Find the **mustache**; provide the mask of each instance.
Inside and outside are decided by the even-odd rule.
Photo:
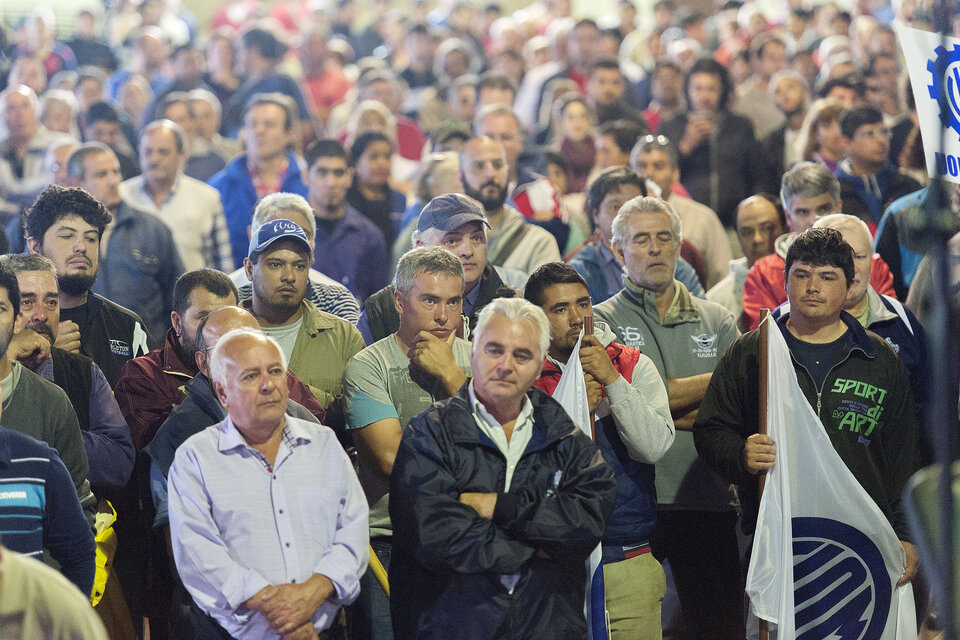
[[[52,344],[55,340],[52,328],[44,323],[30,323],[25,328],[32,330],[38,334],[47,337]]]

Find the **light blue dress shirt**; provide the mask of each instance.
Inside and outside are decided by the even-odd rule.
[[[336,591],[311,617],[318,632],[329,627],[340,606],[354,602],[359,592],[359,579],[368,565],[368,507],[363,491],[347,456],[330,429],[289,416],[285,416],[284,434],[273,466],[244,440],[229,417],[190,438],[178,449],[168,477],[169,513],[174,558],[182,581],[199,606],[236,639],[278,638],[261,614],[242,605],[265,586],[303,582],[318,572],[331,580]]]

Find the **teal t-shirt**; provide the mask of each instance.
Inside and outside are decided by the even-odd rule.
[[[365,348],[348,362],[344,375],[344,395],[347,407],[346,426],[348,430],[361,429],[377,421],[394,418],[398,420],[402,430],[409,423],[410,419],[429,408],[434,401],[446,398],[446,393],[438,382],[414,365],[400,348],[394,336],[391,335]],[[370,462],[361,458],[359,477],[366,493],[370,509],[370,537],[391,536],[388,506],[389,481],[378,470],[372,469]],[[471,344],[467,341],[457,338],[453,346],[454,361],[468,378],[471,374],[470,361]]]

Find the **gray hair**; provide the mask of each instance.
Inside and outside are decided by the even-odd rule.
[[[222,115],[222,106],[220,100],[211,92],[205,89],[195,89],[187,93],[190,101],[202,101],[207,103],[212,109],[216,115],[216,119],[220,120]]]
[[[484,335],[493,316],[498,314],[505,317],[514,324],[527,321],[535,330],[537,335],[539,354],[538,359],[546,357],[549,348],[551,335],[549,323],[545,313],[541,308],[523,298],[497,298],[485,305],[480,313],[473,334],[473,348],[478,350]]]
[[[632,216],[643,214],[667,214],[671,220],[671,231],[675,237],[678,247],[682,240],[682,222],[677,212],[669,203],[659,198],[648,196],[638,196],[624,203],[612,223],[612,242],[622,250],[626,247],[629,240],[628,236],[629,230],[629,221]]]
[[[409,251],[402,256],[398,263],[394,281],[397,290],[406,295],[412,289],[416,276],[421,273],[447,275],[461,278],[461,282],[465,281],[464,271],[461,263],[453,254],[439,247],[418,247]]]
[[[143,130],[140,138],[141,144],[147,134],[158,129],[165,128],[170,129],[174,135],[177,153],[183,153],[186,149],[188,141],[186,131],[178,124],[168,119],[158,119],[149,123]]]
[[[295,211],[299,213],[306,219],[308,228],[304,229],[309,239],[316,238],[316,222],[311,206],[305,198],[297,194],[285,192],[277,192],[263,197],[256,205],[251,222],[252,228],[252,234],[256,234],[257,230],[265,223],[275,219],[286,218],[286,211]]]
[[[823,216],[814,222],[813,227],[820,228],[828,228],[836,230],[842,233],[846,230],[855,230],[865,235],[871,245],[873,244],[873,238],[869,228],[865,222],[857,216],[840,213],[834,213]]]
[[[437,173],[449,165],[453,167],[452,175],[457,175],[459,171],[459,155],[453,151],[435,152],[421,159],[421,167],[414,186],[414,192],[417,198],[425,203],[430,201],[433,197],[431,189],[435,182]]]
[[[50,89],[44,93],[43,97],[40,101],[38,113],[38,117],[42,120],[52,105],[62,105],[68,108],[71,112],[71,123],[78,112],[78,102],[75,96],[72,92],[60,89]]]
[[[840,201],[840,184],[836,177],[825,167],[819,163],[807,161],[799,163],[783,175],[781,184],[780,197],[785,211],[792,211],[792,197],[797,196],[808,198],[814,198],[827,193],[836,201]]]
[[[287,361],[283,350],[276,340],[260,331],[244,327],[231,330],[222,336],[213,348],[209,359],[210,379],[216,382],[225,383],[226,365],[224,351],[229,343],[244,336],[254,337],[273,345],[280,354],[280,359],[285,372],[287,368]]]
[[[67,162],[67,177],[71,180],[84,181],[85,175],[84,164],[86,157],[98,154],[109,154],[114,157],[116,157],[115,153],[106,145],[100,142],[93,141],[82,144],[75,150],[70,155]]]
[[[35,92],[30,87],[20,84],[7,87],[2,91],[0,91],[0,113],[4,112],[6,108],[6,98],[14,93],[18,93],[28,98],[32,106],[35,114],[39,112],[39,101]]]
[[[774,101],[777,85],[781,80],[786,79],[794,80],[807,92],[808,98],[807,102],[809,102],[810,89],[808,84],[801,74],[792,69],[783,69],[773,74],[768,84],[768,92],[770,100]]]
[[[481,134],[482,124],[483,120],[494,115],[503,115],[511,117],[515,122],[518,134],[523,135],[523,131],[522,124],[519,117],[510,105],[499,103],[493,103],[495,104],[485,105],[479,109],[474,118],[474,128],[477,138],[487,134]]]
[[[9,272],[15,274],[28,271],[39,271],[48,272],[56,276],[57,272],[55,265],[50,259],[38,254],[7,254],[0,257],[0,267]]]

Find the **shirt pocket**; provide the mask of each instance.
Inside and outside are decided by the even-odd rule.
[[[327,548],[333,543],[333,533],[337,527],[339,500],[331,495],[325,496],[319,491],[310,489],[300,489],[298,493],[298,501],[296,506],[299,510],[299,517],[305,534],[319,544],[320,548]]]

